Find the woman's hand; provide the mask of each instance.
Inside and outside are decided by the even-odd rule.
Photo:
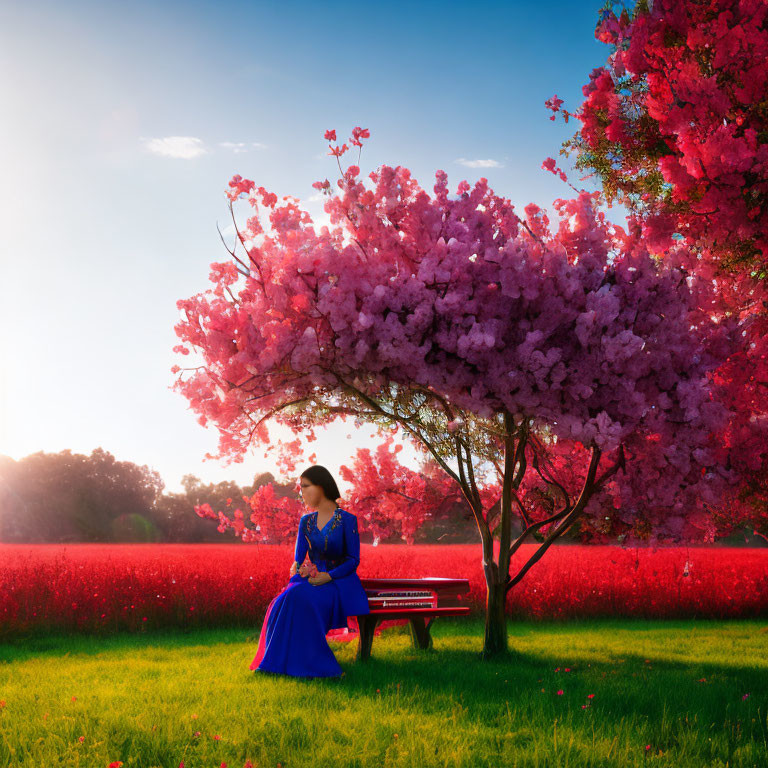
[[[304,562],[301,566],[299,570],[299,574],[300,574],[302,578],[305,578],[311,573],[313,564]]]
[[[332,577],[326,572],[320,571],[317,575],[308,579],[309,583],[318,586],[332,581]]]
[[[294,561],[291,567],[290,572],[290,578],[298,572],[298,567],[295,561]]]

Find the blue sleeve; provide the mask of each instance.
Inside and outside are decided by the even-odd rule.
[[[298,531],[295,547],[294,559],[300,565],[304,562],[308,549],[308,543],[304,534],[305,532],[305,527],[306,517],[303,515],[299,522]]]
[[[340,565],[328,572],[332,579],[342,578],[355,572],[360,562],[360,542],[357,524],[357,517],[350,513],[345,518],[343,529],[346,558]]]

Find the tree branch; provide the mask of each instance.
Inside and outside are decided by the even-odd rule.
[[[263,275],[260,267],[256,260],[251,256],[250,251],[246,245],[244,240],[237,226],[232,205],[232,201],[229,201],[229,208],[237,236],[244,249],[248,255],[250,261],[257,269],[259,276],[259,281],[264,295],[266,298],[266,290]],[[234,248],[232,252],[234,256]]]
[[[553,485],[558,488],[563,495],[566,507],[570,507],[571,504],[569,496],[565,488],[560,483],[555,480],[549,472],[549,480],[544,476],[539,466],[538,455],[536,448],[537,440],[533,439],[531,441],[531,445],[533,453],[533,461],[532,461],[534,468],[547,485]]]
[[[594,492],[595,478],[601,455],[601,450],[593,444],[589,468],[580,496],[572,510],[566,515],[562,521],[547,537],[543,543],[520,570],[515,577],[508,580],[506,588],[507,592],[524,577],[527,572],[544,554],[554,541],[566,531],[581,514]]]

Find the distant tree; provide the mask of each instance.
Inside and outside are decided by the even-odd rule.
[[[158,473],[148,467],[117,460],[101,448],[95,448],[89,457],[66,450],[55,454],[39,452],[17,461],[4,461],[0,467],[3,490],[0,518],[3,526],[1,534],[4,541],[45,542],[86,541],[112,541],[114,533],[114,521],[125,515],[140,515],[148,521],[152,520],[154,507],[161,495],[164,484]]]
[[[136,513],[125,513],[112,521],[112,541],[119,542],[157,542],[161,540],[162,533],[155,523],[146,517]]]

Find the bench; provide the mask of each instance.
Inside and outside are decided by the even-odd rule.
[[[465,604],[469,589],[469,580],[460,578],[364,579],[360,580],[367,594],[370,610],[370,614],[355,616],[360,634],[356,660],[365,662],[370,658],[375,629],[380,621],[395,619],[409,619],[414,648],[425,650],[433,646],[429,628],[436,617],[466,615],[470,613],[470,606]]]

